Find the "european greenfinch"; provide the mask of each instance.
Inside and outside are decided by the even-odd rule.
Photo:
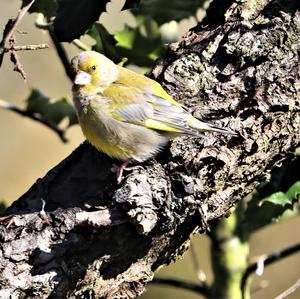
[[[93,51],[85,51],[74,57],[71,62],[71,66],[75,74],[72,90],[74,103],[76,108],[80,125],[85,136],[92,145],[109,156],[127,162],[123,164],[133,161],[142,162],[158,153],[169,140],[177,136],[185,134],[200,137],[202,131],[208,131],[236,135],[233,131],[202,122],[192,116],[185,107],[175,101],[163,88],[158,82],[116,64],[100,53]],[[122,176],[123,167],[117,175]]]

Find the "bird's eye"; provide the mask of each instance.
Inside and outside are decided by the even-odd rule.
[[[96,66],[94,64],[92,67],[91,65],[91,70],[94,71],[96,70]]]

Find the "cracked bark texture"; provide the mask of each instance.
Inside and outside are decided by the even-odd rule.
[[[210,222],[224,216],[234,204],[253,190],[271,168],[292,157],[300,141],[300,118],[299,114],[300,79],[299,64],[300,42],[300,14],[298,1],[250,1],[239,2],[214,0],[204,21],[187,33],[182,42],[170,45],[168,52],[157,64],[150,75],[161,83],[174,98],[188,107],[195,116],[207,121],[228,127],[240,133],[240,137],[233,137],[211,134],[202,139],[187,137],[176,138],[157,158],[136,167],[127,174],[122,184],[117,186],[111,169],[113,161],[85,143],[80,146],[68,157],[37,182],[7,210],[7,214],[15,214],[14,222],[10,227],[0,226],[0,298],[132,298],[142,293],[158,267],[169,263],[186,250],[190,235],[197,230],[206,231]],[[46,203],[46,215],[41,211],[43,199]]]

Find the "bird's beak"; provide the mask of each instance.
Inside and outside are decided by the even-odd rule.
[[[91,75],[83,71],[79,70],[76,74],[74,81],[75,84],[78,85],[86,85],[91,83]]]

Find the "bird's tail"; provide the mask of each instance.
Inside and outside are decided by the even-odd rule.
[[[193,117],[192,117],[187,120],[189,126],[200,131],[214,132],[231,135],[233,136],[237,136],[239,135],[235,132],[229,129],[224,128],[201,121]]]

